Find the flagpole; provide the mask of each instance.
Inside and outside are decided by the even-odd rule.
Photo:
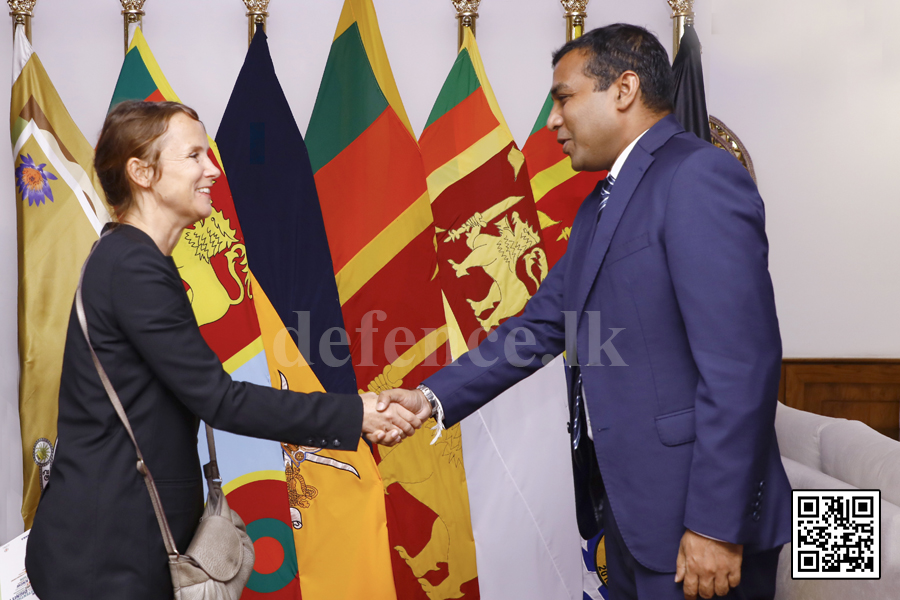
[[[31,25],[34,7],[37,0],[8,0],[8,4],[10,9],[10,15],[13,19],[13,40],[15,40],[15,30],[18,25],[23,25],[25,28],[25,34],[30,44],[32,40],[32,29]]]
[[[481,0],[451,0],[457,12],[458,26],[458,47],[461,48],[463,44],[465,29],[469,28],[473,37],[476,35],[476,20],[478,17],[478,9]]]
[[[145,13],[143,9],[144,0],[120,0],[123,8],[122,14],[124,18],[124,50],[127,54],[132,35],[136,28],[142,28],[142,20]]]
[[[677,55],[680,48],[680,43],[686,26],[693,26],[695,14],[693,10],[694,0],[666,0],[672,9],[673,29],[673,42],[672,61]]]
[[[585,20],[587,16],[586,10],[589,0],[559,0],[565,10],[566,28],[566,41],[569,42],[581,36],[584,32]]]
[[[247,8],[248,26],[248,46],[252,41],[257,30],[266,31],[266,24],[268,13],[268,5],[270,0],[242,0]]]

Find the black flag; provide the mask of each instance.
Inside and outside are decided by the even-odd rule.
[[[675,77],[674,114],[686,130],[694,133],[703,140],[710,142],[711,140],[705,96],[701,58],[701,44],[693,26],[689,25],[685,29],[678,53],[674,60],[673,69]]]
[[[325,390],[340,393],[357,393],[357,387],[347,345],[329,344],[331,328],[343,328],[343,318],[326,234],[308,153],[274,69],[265,33],[260,28],[255,35],[219,127],[216,138],[244,236],[250,268]],[[330,346],[331,357],[323,357],[319,349]]]

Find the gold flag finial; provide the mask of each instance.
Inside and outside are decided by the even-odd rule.
[[[673,29],[673,48],[672,59],[673,61],[679,50],[682,36],[683,36],[685,27],[689,25],[693,27],[695,14],[693,10],[694,0],[666,0],[672,9]]]
[[[581,36],[584,31],[585,19],[587,15],[586,10],[589,0],[560,0],[565,11],[565,15],[567,26],[566,41],[571,41]]]
[[[123,8],[122,13],[124,20],[124,44],[125,52],[127,53],[131,39],[131,35],[135,28],[142,27],[142,20],[145,14],[143,7],[145,0],[120,0]]]
[[[242,0],[247,8],[248,26],[248,45],[251,43],[256,31],[260,29],[266,32],[266,22],[268,14],[268,10],[269,0]]]
[[[469,28],[473,36],[475,36],[476,30],[476,20],[478,17],[478,9],[480,4],[480,0],[450,0],[457,12],[457,17],[459,25],[458,34],[458,45],[461,49],[463,43],[465,28]]]
[[[10,10],[10,15],[13,19],[13,39],[15,39],[15,29],[17,25],[24,25],[27,39],[31,42],[32,38],[31,25],[31,21],[33,14],[33,10],[37,0],[7,0]]]

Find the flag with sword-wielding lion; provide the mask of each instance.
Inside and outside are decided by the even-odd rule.
[[[534,202],[528,169],[492,93],[472,31],[466,28],[463,45],[439,95],[419,141],[425,165],[435,224],[439,269],[454,358],[473,348],[507,318],[519,315],[550,271],[541,233],[542,223]],[[471,506],[471,519],[478,552],[479,582],[483,597],[498,598],[538,599],[581,596],[580,545],[574,518],[568,437],[565,427],[567,419],[563,366],[559,358],[461,422],[461,439]],[[508,569],[510,554],[514,555],[518,569]],[[537,464],[555,467],[536,469]]]

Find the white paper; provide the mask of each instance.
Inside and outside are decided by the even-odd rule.
[[[30,529],[0,548],[0,600],[37,600],[37,596],[33,593],[25,568],[26,543],[30,532]]]

